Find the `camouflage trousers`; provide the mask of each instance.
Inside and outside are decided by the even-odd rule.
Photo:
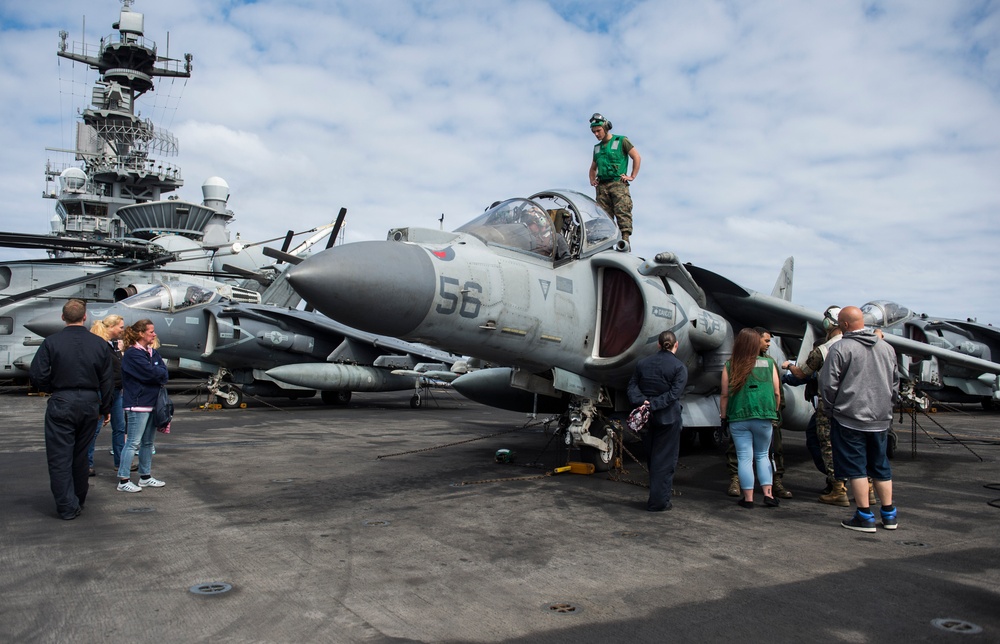
[[[611,181],[604,183],[599,183],[596,187],[596,203],[615,219],[623,237],[627,241],[633,232],[632,217],[632,211],[633,205],[628,184],[620,181]]]
[[[832,485],[836,482],[834,472],[831,440],[830,435],[831,430],[830,419],[821,411],[816,414],[816,432],[827,477],[827,482]]]

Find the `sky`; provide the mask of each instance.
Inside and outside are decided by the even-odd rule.
[[[390,228],[410,226],[457,228],[495,201],[556,187],[592,193],[587,177],[594,141],[588,117],[600,111],[635,145],[643,160],[632,189],[635,227],[631,250],[644,258],[663,251],[769,294],[785,257],[795,257],[793,301],[816,310],[888,298],[921,313],[1000,324],[1000,285],[995,277],[1000,207],[1000,2],[979,0],[894,1],[822,0],[711,1],[447,0],[171,0],[136,0],[133,10],[145,13],[145,36],[173,59],[192,53],[194,72],[188,81],[163,81],[139,103],[142,115],[178,137],[179,154],[167,160],[183,169],[181,198],[200,203],[203,180],[216,175],[227,181],[236,218],[230,228],[244,240],[270,239],[331,222],[341,207],[348,208],[345,242],[384,238]],[[71,42],[110,36],[122,4],[113,0],[48,0],[43,4],[0,0],[0,182],[0,231],[46,233],[55,202],[42,199],[46,161],[65,162],[66,155],[45,149],[72,147],[76,111],[85,107],[96,73],[56,56],[59,30],[67,30]],[[23,258],[25,252],[0,249],[0,259]]]

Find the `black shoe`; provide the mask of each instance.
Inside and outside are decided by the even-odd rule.
[[[777,507],[780,505],[780,501],[776,497],[771,497],[764,495],[764,505],[767,507]]]
[[[668,511],[672,509],[672,503],[668,501],[665,505],[661,506],[647,506],[647,511],[651,512],[655,512]]]
[[[738,505],[743,508],[748,509],[753,509],[754,505],[753,501],[747,501],[743,499],[738,500]]]
[[[842,521],[841,525],[845,528],[857,531],[872,533],[876,533],[876,522],[873,514],[871,514],[867,517],[864,517],[857,512],[848,520]]]
[[[60,516],[64,520],[72,520],[79,516],[82,512],[82,508],[78,508],[70,514],[66,516]]]

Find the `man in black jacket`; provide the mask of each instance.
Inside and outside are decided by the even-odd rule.
[[[682,426],[681,417],[682,406],[680,401],[687,381],[687,367],[676,357],[677,341],[674,332],[666,331],[658,336],[659,351],[638,361],[627,391],[630,403],[634,406],[649,404],[650,414],[644,439],[650,475],[650,490],[647,506],[648,511],[671,510],[672,482],[678,457]]]
[[[72,299],[63,306],[62,318],[67,325],[62,331],[45,339],[34,357],[30,369],[30,376],[37,390],[52,394],[47,405],[45,417],[45,442],[51,488],[59,516],[66,520],[74,519],[82,510],[88,490],[88,449],[101,415],[108,419],[111,407],[114,379],[110,346],[85,328],[86,306],[84,300]]]

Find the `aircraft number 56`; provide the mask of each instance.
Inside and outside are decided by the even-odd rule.
[[[481,307],[481,301],[472,295],[473,290],[478,294],[482,294],[482,287],[477,283],[468,281],[459,289],[460,281],[452,277],[440,276],[439,294],[444,301],[436,307],[435,312],[446,315],[458,312],[461,317],[468,318],[476,318],[479,314]]]

